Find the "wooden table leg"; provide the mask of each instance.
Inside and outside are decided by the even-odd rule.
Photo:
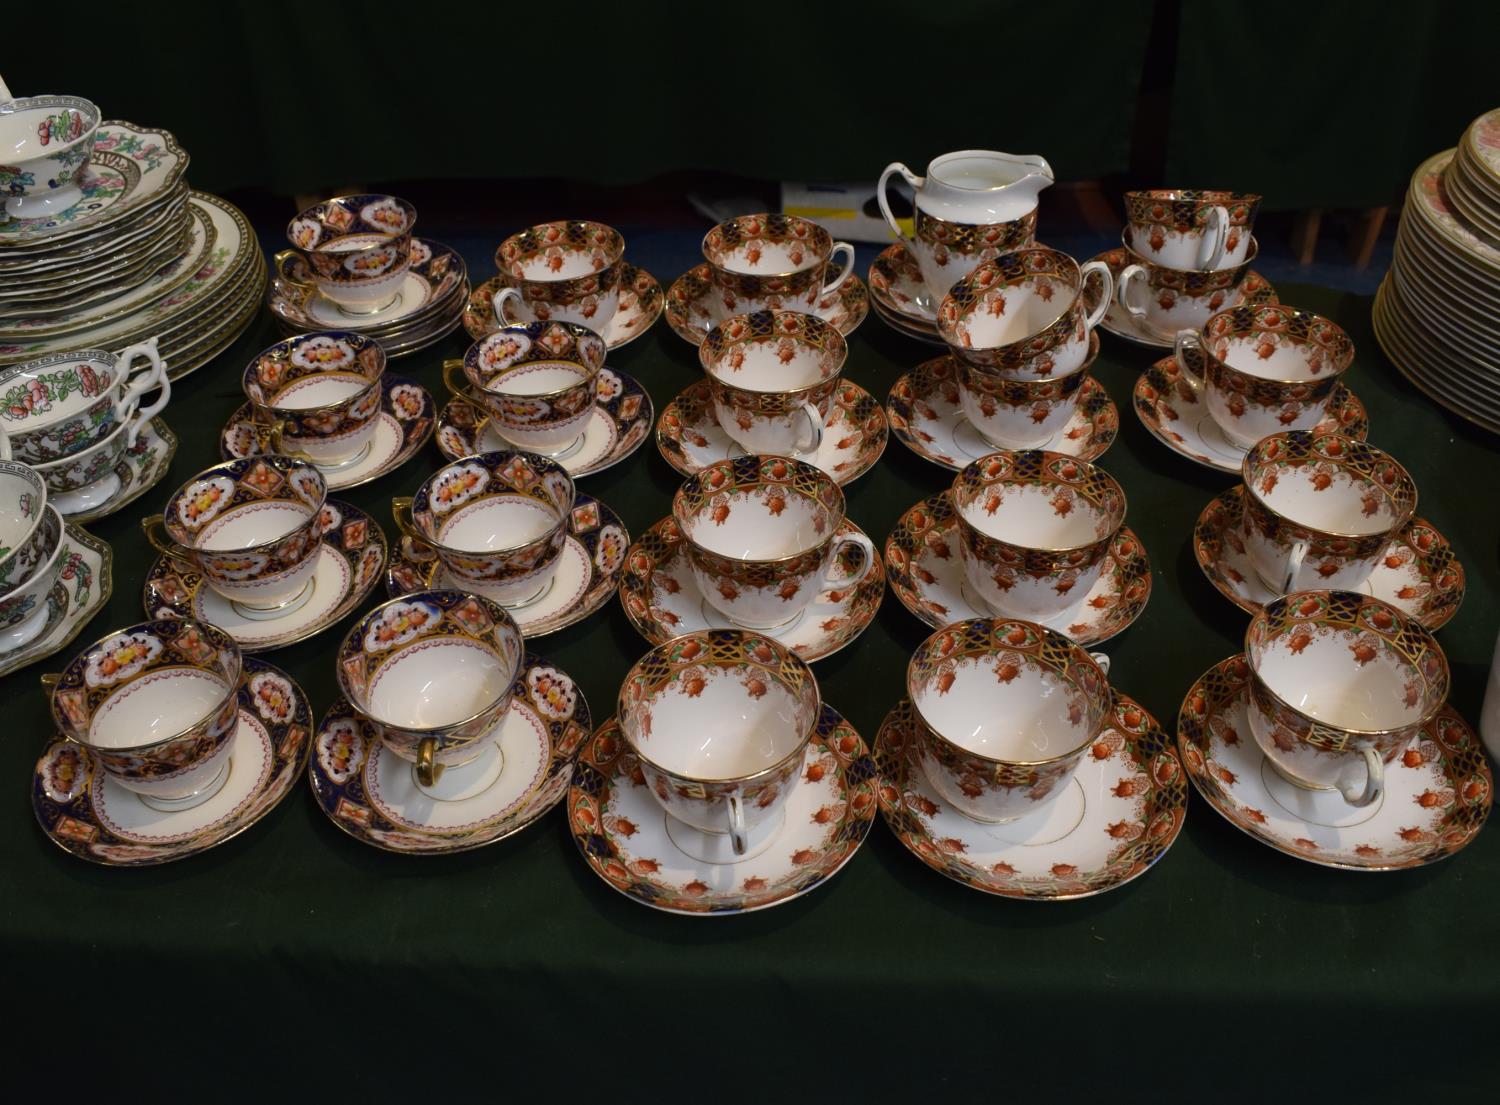
[[[1351,261],[1356,271],[1361,271],[1368,267],[1375,246],[1379,238],[1389,209],[1386,205],[1369,209],[1362,213],[1351,236],[1349,246]]]
[[[1323,212],[1322,209],[1310,209],[1298,215],[1294,223],[1291,239],[1292,248],[1300,266],[1307,266],[1314,260]]]

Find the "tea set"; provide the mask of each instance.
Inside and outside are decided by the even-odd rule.
[[[1346,384],[1354,343],[1332,320],[1289,306],[1254,272],[1256,195],[1163,189],[1128,193],[1122,247],[1082,263],[1036,241],[1037,196],[1054,178],[1045,159],[969,149],[934,158],[923,177],[894,162],[879,179],[879,205],[898,237],[860,280],[852,248],[809,219],[769,212],[725,219],[703,238],[704,261],[667,288],[627,261],[624,236],[591,219],[542,222],[503,239],[495,276],[474,288],[453,251],[414,236],[416,209],[396,195],[340,195],[303,210],[288,227],[268,303],[289,334],[243,368],[244,401],[220,434],[222,461],[192,476],[142,526],[160,556],[144,583],[145,622],[109,633],[45,680],[58,730],[36,765],[32,798],[45,833],[67,851],[102,864],[149,865],[199,853],[257,822],[306,774],[321,811],[351,838],[397,854],[443,854],[482,847],[527,829],[561,802],[584,863],[626,898],[667,913],[726,916],[779,905],[821,887],[855,855],[880,812],[903,845],[928,867],[983,893],[1038,901],[1094,896],[1138,878],[1171,848],[1186,818],[1188,779],[1219,814],[1269,846],[1321,865],[1382,869],[1424,864],[1458,851],[1484,823],[1491,777],[1473,734],[1448,704],[1449,666],[1432,632],[1457,612],[1465,575],[1443,535],[1417,513],[1417,484],[1395,458],[1367,442],[1365,412]],[[118,476],[171,395],[165,367],[149,347],[41,358],[0,375],[14,392],[0,493],[0,635],[64,632],[47,598],[87,570],[108,589],[108,567],[65,552],[68,513],[124,504],[155,480]],[[1128,522],[1126,490],[1099,462],[1119,434],[1119,412],[1094,374],[1103,332],[1173,351],[1139,380],[1132,400],[1145,427],[1181,456],[1241,477],[1199,517],[1192,550],[1213,586],[1251,616],[1243,653],[1217,664],[1187,694],[1174,741],[1143,706],[1111,685],[1102,644],[1138,619],[1152,594],[1151,558]],[[821,694],[813,665],[856,641],[877,615],[887,585],[932,632],[910,656],[902,695],[869,744]],[[571,675],[531,651],[530,641],[594,616],[615,596],[647,648],[626,675],[610,716],[596,719]],[[847,514],[844,487],[876,465],[890,436],[950,474],[948,488],[909,507],[880,548]],[[682,478],[665,515],[639,536],[577,481],[628,458],[654,429],[658,451]],[[608,361],[661,315],[697,352],[703,376],[657,413],[644,387]],[[849,341],[873,303],[883,322],[945,350],[902,375],[883,402],[846,376]],[[255,654],[314,637],[355,613],[383,580],[385,599],[354,621],[333,656],[340,694],[316,722],[302,690]],[[410,496],[392,499],[393,544],[375,519],[333,495],[401,468],[432,435],[444,462]],[[473,344],[442,366],[446,403],[386,366],[463,324]],[[897,175],[916,193],[909,235],[890,209],[886,186]]]

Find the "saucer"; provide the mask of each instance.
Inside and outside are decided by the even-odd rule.
[[[841,485],[847,485],[870,470],[883,452],[888,438],[887,420],[877,401],[863,388],[845,379],[835,390],[821,446],[815,455],[795,454],[829,474]],[[708,380],[700,380],[689,386],[666,407],[656,428],[657,448],[670,465],[683,475],[691,476],[716,461],[743,454],[744,450],[721,428],[713,412]]]
[[[1238,475],[1247,449],[1229,440],[1200,401],[1199,383],[1183,374],[1173,355],[1157,361],[1138,378],[1132,396],[1136,413],[1149,432],[1175,452],[1201,465]],[[1369,427],[1364,404],[1341,382],[1330,396],[1327,416],[1315,429],[1333,430],[1358,440],[1366,439]],[[1184,355],[1192,362],[1199,363],[1201,351],[1189,348]]]
[[[1187,807],[1187,784],[1172,742],[1151,715],[1130,698],[1116,691],[1110,721],[1083,758],[1064,793],[1040,812],[997,826],[976,822],[953,809],[929,783],[915,755],[916,719],[910,701],[903,698],[884,720],[875,743],[880,775],[879,802],[886,822],[903,844],[929,867],[965,885],[995,895],[1045,902],[1088,897],[1118,888],[1144,873],[1169,849],[1182,829]]]
[[[664,297],[659,283],[652,274],[622,261],[618,307],[602,334],[608,349],[617,349],[636,339],[649,330],[662,313]],[[493,295],[507,285],[498,275],[477,287],[469,295],[463,310],[463,324],[470,337],[477,341],[499,329],[492,303]],[[507,306],[507,323],[520,321],[511,316],[512,308]]]
[[[961,408],[953,359],[946,355],[926,362],[897,379],[886,400],[886,411],[895,437],[918,455],[950,470],[959,471],[974,459],[1002,450],[979,434]],[[1036,447],[1090,461],[1098,459],[1113,443],[1118,433],[1118,410],[1103,385],[1092,375],[1079,390],[1079,402],[1072,418],[1045,443]]]
[[[506,607],[525,637],[532,638],[552,633],[582,621],[608,602],[615,592],[630,541],[625,524],[613,510],[595,498],[580,493],[576,498],[557,572],[546,594],[524,606]],[[416,591],[447,588],[466,590],[490,597],[484,585],[454,577],[433,553],[413,550],[411,542],[403,537],[392,556],[386,576],[386,592],[393,598]]]
[[[527,652],[514,685],[511,707],[495,730],[504,759],[499,777],[477,795],[437,802],[417,788],[413,766],[391,753],[345,699],[338,696],[321,721],[308,767],[308,779],[320,807],[336,826],[356,839],[383,850],[412,854],[437,854],[459,852],[493,843],[523,830],[545,815],[566,794],[574,755],[591,731],[591,714],[582,693],[566,673]]]
[[[412,261],[395,299],[379,312],[363,315],[346,314],[313,287],[294,285],[273,274],[267,296],[268,308],[284,324],[290,325],[300,332],[333,329],[356,331],[380,330],[388,333],[412,325],[427,312],[447,305],[448,299],[467,279],[465,265],[461,256],[447,245],[413,237],[412,242]]]
[[[54,734],[36,764],[32,785],[32,806],[44,832],[55,844],[79,858],[110,866],[131,867],[156,865],[198,854],[231,838],[258,822],[285,798],[302,772],[307,757],[311,715],[306,695],[283,671],[257,659],[246,657],[239,692],[238,726],[231,746],[227,780],[213,797],[192,808],[166,812],[148,806],[101,770],[94,770],[93,753]]]
[[[1171,349],[1175,344],[1175,332],[1163,333],[1134,318],[1114,299],[1100,324],[1101,329],[1136,344],[1148,347]],[[1279,302],[1275,288],[1255,269],[1249,269],[1242,280],[1237,301],[1224,303],[1221,309],[1227,309],[1237,306],[1270,304]],[[1117,247],[1099,254],[1092,259],[1105,263],[1116,280],[1130,263],[1124,247]],[[1098,301],[1095,296],[1089,296],[1090,304]]]
[[[612,716],[580,751],[568,797],[568,823],[586,863],[611,886],[636,902],[667,912],[702,915],[739,914],[783,904],[823,884],[844,866],[868,836],[876,811],[875,766],[862,738],[837,711],[824,702],[795,787],[786,800],[784,824],[763,850],[749,858],[721,864],[690,858],[672,842],[665,812],[656,801]]]
[[[884,319],[913,334],[941,341],[937,331],[935,310],[930,303],[930,296],[919,266],[904,242],[896,242],[885,249],[872,261],[868,276],[870,295]]]
[[[377,524],[361,510],[345,502],[328,499],[324,509],[336,517],[322,544],[309,599],[280,617],[258,619],[241,615],[232,603],[203,582],[200,574],[173,557],[159,556],[146,575],[142,600],[148,617],[177,616],[191,618],[222,627],[247,654],[281,648],[308,639],[336,624],[360,605],[382,575],[388,555],[386,538]]]
[[[654,408],[646,390],[630,375],[605,367],[598,372],[596,388],[598,402],[584,431],[582,444],[567,455],[554,458],[575,479],[607,469],[628,457],[645,441],[655,416]],[[436,442],[441,453],[450,461],[483,452],[511,450],[518,447],[505,440],[473,406],[454,398],[448,402],[438,416]]]
[[[1351,870],[1382,871],[1421,866],[1447,858],[1469,843],[1482,827],[1492,803],[1492,777],[1483,748],[1472,730],[1451,707],[1445,707],[1385,770],[1385,794],[1372,808],[1351,808],[1337,792],[1314,792],[1288,784],[1270,767],[1249,728],[1247,714],[1249,668],[1242,653],[1217,663],[1188,690],[1178,720],[1178,748],[1185,769],[1203,799],[1236,827],[1277,850],[1315,864]]]
[[[94,487],[63,493],[49,492],[49,502],[70,522],[84,524],[112,514],[137,499],[162,479],[176,452],[178,440],[159,415],[143,427],[134,446],[128,448],[112,470],[117,482],[116,488],[101,500]]]
[[[621,602],[634,628],[654,646],[675,636],[707,628],[741,628],[706,602],[694,577],[674,519],[669,516],[657,522],[629,548],[619,586]],[[841,588],[822,592],[795,620],[783,626],[761,632],[794,651],[803,660],[811,663],[837,652],[857,638],[876,617],[885,589],[885,570],[877,556],[870,572],[853,589]],[[837,534],[864,532],[845,518]],[[848,563],[840,562],[846,575],[852,570]]]
[[[1414,518],[1405,525],[1361,590],[1398,608],[1432,630],[1442,627],[1457,613],[1465,594],[1465,572],[1447,539],[1423,518]],[[1200,568],[1219,592],[1244,611],[1253,615],[1278,596],[1259,577],[1246,553],[1240,531],[1245,490],[1236,485],[1209,502],[1196,523],[1193,542],[1194,553]]]
[[[109,545],[89,534],[75,523],[65,522],[63,547],[59,555],[64,559],[57,580],[46,597],[46,619],[40,633],[26,644],[9,652],[0,652],[0,677],[41,659],[52,655],[69,645],[88,621],[104,607],[112,591],[112,552]]]
[[[970,618],[987,618],[995,616],[970,590],[965,581],[960,539],[947,490],[929,497],[903,514],[885,544],[884,557],[891,589],[909,611],[934,629]],[[1131,529],[1123,526],[1107,556],[1105,570],[1094,587],[1067,610],[1038,622],[1066,635],[1083,647],[1094,647],[1122,632],[1142,613],[1151,595],[1152,577],[1149,559],[1141,542]]]
[[[872,310],[888,327],[903,335],[925,344],[944,349],[948,347],[935,329],[925,329],[907,322],[893,314],[891,310],[881,305],[879,301],[872,301]]]
[[[376,430],[367,452],[356,461],[335,469],[319,467],[330,492],[356,487],[383,477],[409,460],[426,441],[434,427],[432,396],[423,386],[408,378],[387,372],[383,375],[381,409]],[[239,459],[263,452],[263,444],[251,421],[251,405],[247,402],[236,409],[220,434],[220,453],[223,460]]]
[[[704,303],[712,289],[709,266],[705,263],[696,266],[675,281],[667,291],[665,309],[668,324],[678,335],[696,347],[715,324]],[[853,332],[863,320],[869,308],[869,292],[857,274],[851,274],[841,287],[821,300],[813,313],[846,336]]]

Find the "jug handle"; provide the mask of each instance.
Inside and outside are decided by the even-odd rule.
[[[918,176],[902,163],[894,162],[887,166],[880,176],[877,186],[877,201],[881,212],[898,241],[909,241],[902,232],[898,222],[891,211],[887,198],[887,183],[892,175],[899,172],[911,187],[919,192],[925,183],[925,178]]]

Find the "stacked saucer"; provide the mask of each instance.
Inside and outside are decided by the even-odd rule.
[[[1383,349],[1404,375],[1439,404],[1491,430],[1500,430],[1500,112],[1500,108],[1475,120],[1456,149],[1439,153],[1422,164],[1413,176],[1399,228],[1393,264],[1377,295],[1373,312],[1374,331]]]
[[[108,120],[93,131],[91,153],[80,173],[73,203],[65,195],[34,212],[30,204],[0,218],[0,364],[11,364],[73,349],[116,349],[154,337],[174,379],[202,365],[249,325],[265,273],[244,215],[220,199],[191,191],[183,177],[189,158],[167,130]],[[66,97],[42,97],[37,100],[72,100]],[[64,106],[62,114],[84,109]]]

